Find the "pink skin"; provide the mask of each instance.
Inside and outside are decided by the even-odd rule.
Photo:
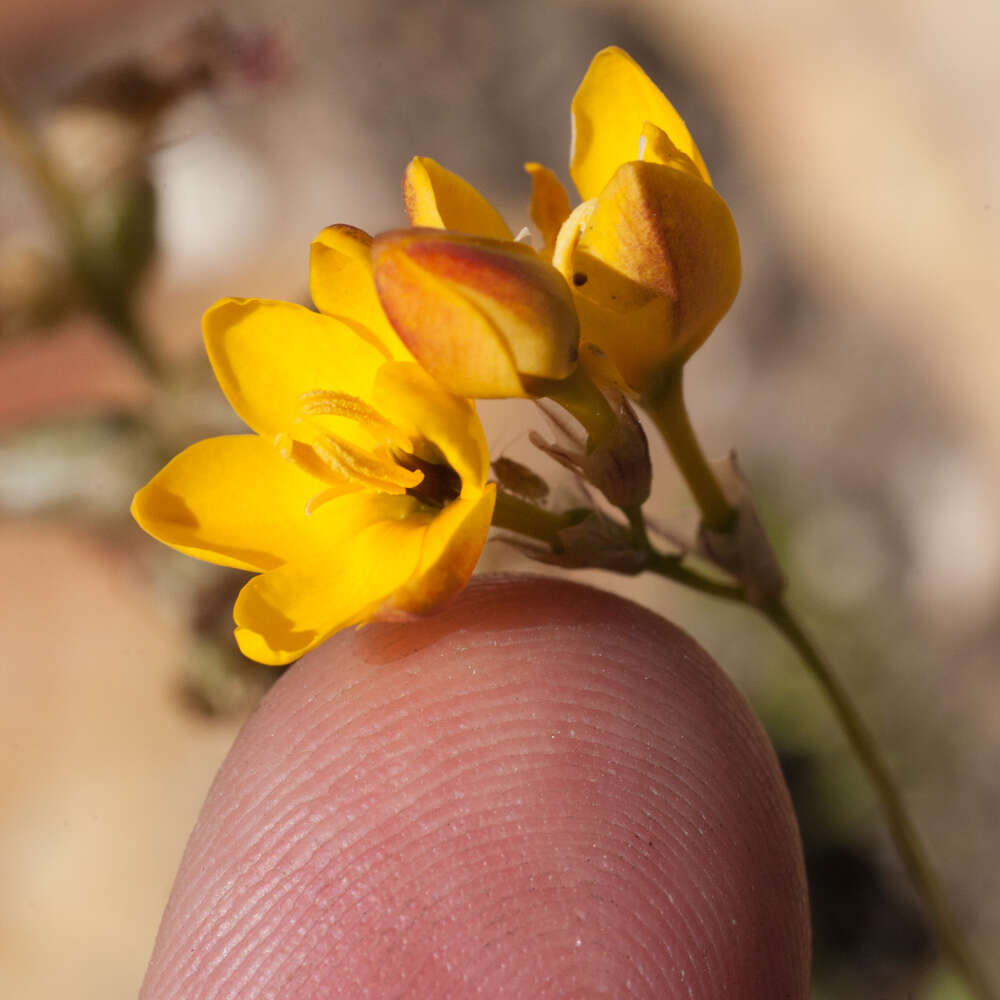
[[[458,601],[436,617],[343,633],[303,659],[279,682],[246,727],[217,778],[187,850],[158,938],[140,1000],[407,998],[728,998],[805,1000],[810,953],[806,889],[797,826],[773,751],[742,697],[709,656],[675,627],[628,602],[575,584],[538,578],[475,581]]]

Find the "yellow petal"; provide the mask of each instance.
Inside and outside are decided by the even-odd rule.
[[[411,582],[397,591],[390,601],[392,609],[413,614],[424,614],[436,610],[459,593],[472,575],[486,540],[495,503],[496,487],[491,482],[479,497],[456,501],[439,514],[427,529],[418,567]]]
[[[408,166],[404,175],[403,190],[406,209],[411,225],[445,229],[503,240],[511,240],[513,235],[497,211],[473,186],[429,157],[415,157]]]
[[[443,458],[460,477],[463,497],[478,496],[489,472],[489,455],[485,435],[473,404],[469,400],[446,391],[416,363],[389,363],[380,370],[374,392],[375,405],[414,437],[423,437],[439,449]]]
[[[318,311],[353,325],[360,336],[379,347],[388,359],[407,360],[410,355],[387,320],[376,295],[372,274],[371,251],[372,238],[360,229],[345,225],[334,225],[323,229],[312,242],[310,250],[310,293]]]
[[[641,152],[640,160],[674,167],[683,171],[700,180],[705,179],[692,159],[676,147],[667,134],[648,120],[643,126],[640,142]]]
[[[615,311],[581,295],[576,299],[581,325],[581,362],[593,380],[602,385],[609,385],[634,396],[641,396],[651,380],[676,358],[672,336],[672,309],[669,301],[661,297],[655,297],[624,312]]]
[[[459,293],[431,276],[403,253],[381,254],[376,260],[376,286],[393,325],[423,366],[456,393],[473,398],[489,395],[512,397],[524,395],[524,390],[511,352],[494,326]],[[428,304],[433,308],[430,312],[423,306]]]
[[[220,384],[234,410],[253,429],[267,437],[280,432],[290,432],[299,415],[301,394],[318,389],[334,390],[369,399],[377,368],[386,360],[382,350],[367,342],[349,325],[294,304],[256,299],[223,299],[210,308],[203,318],[203,330],[209,358]]]
[[[610,46],[595,56],[572,102],[573,128],[571,175],[583,200],[597,196],[622,163],[639,159],[639,144],[644,122],[649,121],[665,132],[675,146],[694,162],[705,181],[711,183],[707,168],[683,120],[671,104],[633,59],[620,48]]]
[[[552,264],[564,277],[569,284],[576,288],[575,257],[580,238],[589,221],[597,202],[597,199],[591,199],[576,206],[561,226],[556,238],[552,258]]]
[[[337,548],[327,547],[307,562],[288,564],[253,578],[242,590],[234,608],[237,641],[244,654],[257,661],[276,665],[287,663],[314,647],[339,629],[370,620],[380,605],[409,580],[418,568],[429,516],[417,515],[395,520],[378,520],[348,536],[338,531]]]
[[[570,204],[567,192],[553,171],[539,163],[530,162],[525,164],[525,168],[532,178],[531,217],[538,228],[544,243],[544,258],[551,260],[560,228],[570,214]]]
[[[211,438],[194,444],[173,459],[134,497],[131,513],[146,532],[183,553],[211,562],[259,572],[308,555],[315,549],[317,533],[321,532],[326,511],[311,518],[305,512],[310,499],[323,489],[323,484],[280,456],[271,443],[253,434]]]
[[[738,235],[728,206],[710,186],[685,171],[654,163],[632,162],[623,165],[602,192],[577,245],[574,267],[583,280],[576,288],[584,338],[592,339],[615,360],[629,384],[638,391],[655,375],[654,367],[685,360],[700,345],[731,306],[739,287],[741,270]],[[592,302],[610,318],[602,335],[596,335],[594,313],[585,314],[580,301]]]

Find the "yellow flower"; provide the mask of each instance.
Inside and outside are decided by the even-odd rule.
[[[737,232],[727,205],[714,190],[704,162],[681,117],[643,71],[623,50],[611,47],[596,55],[573,100],[574,137],[570,172],[584,202],[563,224],[555,252],[558,265],[572,274],[583,340],[599,346],[630,389],[645,398],[655,394],[712,331],[733,302],[740,283],[740,256]]]
[[[345,626],[431,611],[455,595],[468,581],[485,541],[495,500],[495,486],[486,483],[490,463],[484,435],[472,403],[443,389],[416,363],[390,327],[376,298],[371,271],[369,237],[349,227],[330,227],[312,245],[310,284],[318,313],[290,303],[249,299],[222,299],[205,314],[203,328],[210,361],[229,403],[255,433],[202,440],[177,456],[136,495],[131,511],[141,526],[160,541],[198,558],[259,573],[241,591],[234,609],[238,645],[248,657],[269,664],[288,663]]]

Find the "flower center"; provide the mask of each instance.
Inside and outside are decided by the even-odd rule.
[[[460,476],[447,462],[437,462],[425,460],[412,453],[395,453],[397,463],[407,469],[422,473],[423,477],[417,485],[405,491],[426,505],[437,508],[443,508],[459,497],[462,485]]]
[[[308,444],[285,433],[278,434],[274,442],[282,456],[327,485],[310,500],[305,508],[309,514],[328,501],[349,493],[367,489],[392,495],[411,495],[425,505],[440,509],[455,500],[461,493],[461,479],[430,442],[413,439],[367,402],[353,395],[318,388],[302,394],[299,398],[297,423],[308,426]],[[338,433],[319,419],[325,417],[342,418],[361,427],[369,441],[362,445]]]

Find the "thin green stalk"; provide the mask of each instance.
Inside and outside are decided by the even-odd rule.
[[[683,393],[682,368],[661,383],[655,392],[643,398],[642,404],[656,424],[675,462],[685,479],[700,510],[705,527],[713,530],[724,531],[735,525],[736,510],[728,501],[697,440],[686,409]]]
[[[689,568],[683,564],[683,554],[663,554],[654,547],[649,538],[644,515],[641,505],[620,508],[629,522],[632,544],[637,550],[646,554],[647,563],[645,568],[649,571],[708,595],[735,601],[746,602],[744,589],[738,585],[715,580]]]
[[[743,589],[736,585],[712,579],[683,565],[681,557],[662,554],[651,550],[647,569],[651,572],[710,596],[746,604],[746,599]]]
[[[622,508],[630,527],[633,546],[637,549],[649,552],[653,551],[647,532],[644,515],[641,506],[631,506]]]
[[[618,417],[604,395],[591,379],[582,365],[578,365],[571,376],[560,382],[547,384],[545,396],[561,406],[583,425],[588,435],[588,451],[603,446],[618,430]]]
[[[919,834],[908,812],[886,762],[873,737],[846,690],[785,604],[779,600],[759,609],[794,648],[824,692],[852,748],[873,785],[897,851],[909,876],[921,897],[940,946],[978,1000],[998,1000],[998,994],[991,984],[984,967],[967,942],[952,913]]]
[[[922,900],[940,946],[978,1000],[1000,1000],[981,963],[968,944],[951,911],[924,846],[877,744],[849,695],[780,597],[762,606],[751,603],[742,588],[719,585],[706,586],[707,579],[694,573],[695,580],[682,579],[680,565],[652,566],[653,570],[707,593],[712,593],[756,607],[794,648],[820,686],[875,791],[897,851],[912,882]],[[684,404],[681,370],[676,371],[642,401],[658,427],[700,507],[705,527],[723,531],[733,526],[736,512],[729,504],[697,441]]]
[[[563,545],[558,533],[573,524],[578,518],[571,511],[559,514],[547,510],[520,498],[498,487],[492,521],[492,525],[547,543],[558,551]]]

